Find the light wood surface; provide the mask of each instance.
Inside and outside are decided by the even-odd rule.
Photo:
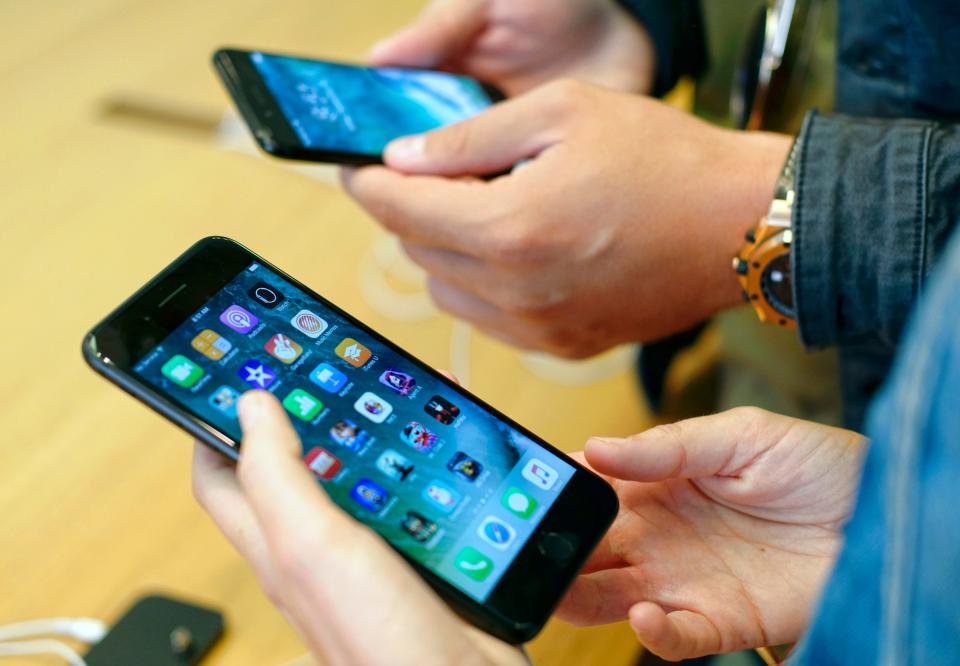
[[[467,337],[444,315],[410,322],[378,311],[362,292],[372,247],[384,233],[333,185],[288,168],[276,161],[222,149],[212,131],[229,105],[207,62],[215,46],[231,44],[353,59],[379,36],[407,21],[419,7],[417,0],[331,2],[315,0],[103,0],[24,2],[0,2],[0,387],[0,623],[61,615],[90,615],[110,620],[144,591],[164,590],[220,607],[227,613],[228,633],[208,663],[217,665],[282,664],[305,652],[298,638],[262,595],[252,575],[191,498],[189,486],[190,439],[91,373],[80,359],[79,344],[87,328],[196,239],[216,232],[242,241],[435,366],[450,367],[452,346],[464,354],[471,389],[565,450],[577,450],[588,435],[634,433],[647,424],[624,355],[606,359],[606,367],[535,366],[517,352],[473,333]],[[583,630],[555,622],[530,647],[537,664],[632,664],[637,649],[629,628],[622,625]],[[150,121],[123,111],[131,106],[182,116],[175,122]],[[394,288],[416,291],[402,273],[386,281]],[[55,664],[55,658],[0,661],[0,664]]]

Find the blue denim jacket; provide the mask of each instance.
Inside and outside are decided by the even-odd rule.
[[[793,280],[801,338],[808,347],[839,346],[846,424],[859,428],[866,404],[887,375],[906,317],[960,217],[960,0],[838,0],[836,114],[810,113],[802,130],[803,148],[797,167],[797,202],[794,214]],[[697,74],[704,65],[698,0],[622,0],[648,28],[658,52],[658,87],[672,86],[680,75]]]
[[[956,504],[960,498],[960,236],[958,232],[911,322],[892,374],[869,413],[867,434],[873,439],[866,462],[855,513],[845,532],[845,541],[834,572],[826,584],[813,625],[787,663],[820,666],[866,664],[893,666],[960,664],[960,525]]]

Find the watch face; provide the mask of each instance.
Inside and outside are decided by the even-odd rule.
[[[768,303],[779,313],[790,319],[795,319],[791,274],[791,267],[790,252],[787,251],[771,260],[765,268],[761,277],[761,287]]]

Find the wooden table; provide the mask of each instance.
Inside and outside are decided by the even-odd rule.
[[[225,43],[356,59],[379,36],[409,20],[420,4],[416,1],[218,0],[85,0],[81,2],[5,2],[0,9],[0,311],[0,623],[63,614],[115,618],[133,598],[148,590],[164,590],[221,607],[228,614],[229,632],[208,663],[222,665],[281,664],[305,652],[301,642],[262,595],[252,575],[191,498],[189,482],[190,439],[94,375],[82,362],[78,346],[86,329],[188,245],[203,235],[224,234],[241,240],[437,367],[450,367],[453,346],[472,390],[566,450],[577,450],[589,434],[623,435],[647,424],[623,355],[606,359],[607,367],[534,366],[526,356],[469,331],[436,312],[419,319],[375,307],[369,286],[379,281],[407,293],[423,293],[404,265],[390,278],[371,271],[373,247],[390,249],[382,231],[334,186],[270,160],[223,149],[214,132],[228,103],[207,62],[213,48]],[[554,622],[530,647],[539,664],[630,664],[637,652],[631,631],[621,624],[584,631]],[[56,659],[1,663],[56,664]]]

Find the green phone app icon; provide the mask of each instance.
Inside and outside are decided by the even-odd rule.
[[[291,414],[304,421],[310,421],[320,413],[323,408],[323,404],[319,399],[300,388],[296,388],[290,392],[284,400],[282,404]]]
[[[457,555],[454,562],[455,567],[472,579],[481,582],[489,576],[493,568],[493,564],[492,560],[474,548],[468,546],[463,548]]]
[[[161,370],[163,375],[176,384],[184,388],[191,388],[205,374],[202,368],[185,357],[181,355],[175,355],[164,364]]]
[[[515,487],[510,487],[503,495],[501,499],[501,504],[518,517],[526,519],[530,517],[538,506],[538,501],[528,494]]]

